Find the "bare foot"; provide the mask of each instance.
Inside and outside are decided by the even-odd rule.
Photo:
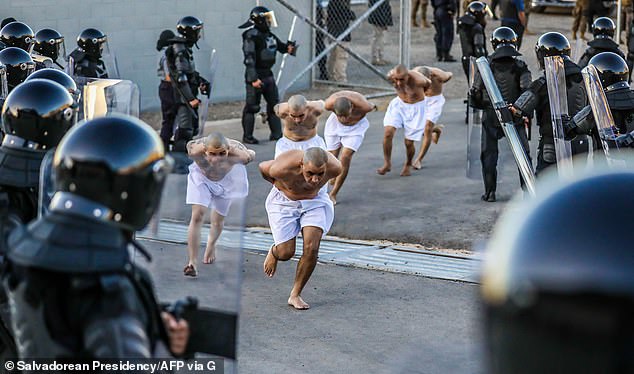
[[[290,296],[288,300],[288,305],[292,305],[295,309],[300,310],[306,310],[310,308],[309,304],[308,304],[299,296]]]
[[[380,175],[385,175],[386,173],[391,171],[391,165],[389,164],[385,164],[380,168],[375,171]]]
[[[203,263],[206,264],[210,264],[214,263],[216,258],[215,255],[215,246],[211,246],[211,247],[208,246],[205,251],[203,259]]]
[[[273,277],[274,273],[275,273],[278,260],[274,257],[273,252],[272,252],[275,245],[271,245],[270,249],[265,259],[263,266],[264,271],[267,276],[272,277]]]
[[[400,174],[400,176],[410,176],[411,174],[410,170],[410,166],[409,165],[405,165],[402,170]]]
[[[331,193],[329,193],[329,197],[330,199],[333,203],[333,205],[336,205],[337,203],[336,199],[336,195],[334,195]]]
[[[414,169],[419,170],[422,168],[422,161],[420,160],[415,160],[411,165]]]
[[[437,125],[439,126],[435,126],[432,131],[432,140],[434,144],[438,144],[439,138],[440,137],[442,133],[442,129],[444,128],[444,125]]]

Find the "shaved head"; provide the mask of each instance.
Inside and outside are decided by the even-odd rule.
[[[403,75],[408,74],[408,69],[402,64],[398,64],[394,69],[395,73],[396,73],[399,75]]]
[[[334,113],[339,116],[349,116],[352,108],[352,104],[350,100],[346,97],[342,96],[338,97],[337,97],[334,103],[333,108]]]
[[[328,162],[328,153],[324,149],[317,147],[311,147],[304,152],[303,161],[304,164],[311,164],[317,167],[320,167],[324,165]]]
[[[427,66],[422,66],[418,68],[417,71],[423,75],[428,78],[431,78],[431,69]]]
[[[288,101],[288,105],[290,110],[296,112],[303,111],[305,108],[307,104],[306,98],[304,96],[300,95],[295,95],[290,97]]]
[[[204,143],[204,144],[206,148],[222,148],[229,149],[229,143],[226,137],[220,133],[218,132],[213,132],[205,138]]]

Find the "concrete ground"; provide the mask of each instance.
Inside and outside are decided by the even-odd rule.
[[[194,279],[182,277],[182,268],[185,263],[185,246],[142,241],[155,258],[150,266],[159,298],[164,301],[172,301],[190,295],[198,297],[202,306],[217,308],[220,300],[222,305],[228,305],[228,288],[217,287],[224,281],[242,276],[241,309],[237,368],[240,373],[365,373],[372,372],[385,373],[468,374],[481,373],[480,307],[477,302],[477,285],[437,280],[415,276],[372,271],[341,266],[318,264],[303,294],[312,309],[298,312],[286,304],[297,262],[280,263],[274,278],[268,279],[262,271],[263,255],[245,254],[241,274],[231,274],[239,269],[233,265],[226,248],[218,248],[218,261],[212,265],[199,265],[199,277]]]

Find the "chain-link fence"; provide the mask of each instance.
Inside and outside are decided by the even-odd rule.
[[[313,83],[374,89],[380,92],[392,89],[385,78],[387,71],[400,62],[409,65],[409,16],[403,18],[402,11],[409,11],[409,0],[313,0],[313,14],[303,14],[295,10],[288,0],[275,0],[295,14],[300,21],[312,27],[312,46],[314,59],[298,74],[279,88],[284,92],[305,74],[311,73]]]

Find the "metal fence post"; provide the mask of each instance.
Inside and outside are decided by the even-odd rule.
[[[400,50],[399,63],[405,65],[409,70],[410,64],[410,55],[411,33],[411,18],[410,14],[411,4],[411,0],[400,0],[400,31],[399,48]]]

